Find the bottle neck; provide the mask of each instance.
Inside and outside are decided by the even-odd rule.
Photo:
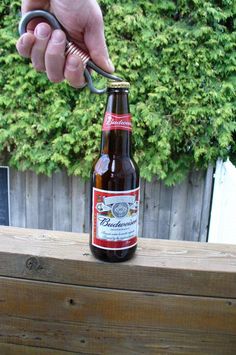
[[[109,89],[107,101],[106,110],[104,117],[102,136],[101,149],[101,154],[107,154],[111,156],[131,156],[131,127],[129,107],[128,96],[128,89]]]

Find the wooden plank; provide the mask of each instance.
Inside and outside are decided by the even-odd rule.
[[[26,227],[29,228],[38,228],[39,226],[39,219],[38,200],[38,195],[39,197],[38,190],[38,177],[35,173],[31,171],[27,171],[26,174]]]
[[[90,232],[90,213],[91,195],[91,185],[90,181],[86,181],[85,184],[85,205],[84,222],[84,228],[83,232],[88,233]]]
[[[53,229],[53,184],[52,186],[53,181],[52,177],[49,177],[45,175],[41,174],[38,177],[38,206],[39,214],[38,218],[39,222],[39,226],[37,227],[44,229]]]
[[[210,213],[211,205],[211,201],[213,182],[213,176],[214,168],[213,166],[209,166],[206,173],[204,185],[204,191],[202,207],[201,216],[200,236],[199,241],[203,242],[207,241],[209,224]]]
[[[61,171],[53,174],[53,229],[58,230],[67,231],[71,231],[72,227],[71,215],[72,201],[71,203],[72,198],[71,193],[71,178],[67,176],[66,171]]]
[[[144,198],[144,205],[143,232],[142,237],[147,238],[149,237],[156,238],[158,237],[158,220],[159,216],[160,194],[160,182],[155,179],[150,183],[148,182],[145,183]]]
[[[25,227],[26,225],[26,199],[25,195],[26,191],[26,181],[25,174],[24,172],[20,172],[14,169],[10,169],[10,197],[11,215],[10,219],[11,221],[11,225],[14,226],[21,227]]]
[[[114,323],[112,327],[102,324],[87,324],[83,322],[77,325],[71,322],[56,322],[17,317],[0,317],[0,335],[1,343],[5,341],[19,344],[26,344],[22,346],[0,343],[0,350],[10,350],[3,355],[10,355],[14,354],[25,355],[29,354],[35,355],[40,354],[66,355],[72,348],[76,354],[118,354],[132,355],[145,354],[155,355],[164,354],[172,354],[225,355],[235,355],[235,335],[213,334],[209,331],[187,331],[173,328],[170,330],[158,328],[158,326],[149,329],[142,327],[125,327],[126,332],[120,327],[116,327]],[[20,348],[27,349],[24,353]],[[60,350],[62,347],[66,351]]]
[[[189,181],[187,201],[186,209],[185,224],[185,234],[184,239],[186,240],[199,241],[200,237],[201,217],[202,205],[203,201],[204,181],[204,171],[194,171],[189,174]]]
[[[187,197],[188,183],[187,179],[186,179],[181,183],[177,184],[173,187],[172,204],[171,209],[170,224],[170,228],[169,239],[174,240],[183,240],[184,238],[185,221]]]
[[[135,329],[128,329],[125,335],[123,329],[112,324],[112,328],[104,326],[103,324],[95,325],[91,323],[89,325],[82,323],[78,325],[70,323],[51,322],[33,319],[12,317],[0,317],[1,322],[0,326],[1,342],[6,341],[18,344],[34,344],[39,347],[23,346],[0,344],[0,350],[10,348],[16,350],[15,352],[7,352],[3,355],[25,355],[29,354],[35,355],[54,354],[63,355],[68,353],[71,354],[68,349],[73,349],[78,354],[115,354],[120,355],[122,350],[124,354],[129,355],[148,354],[152,355],[161,354],[208,354],[220,355],[224,354],[231,355],[235,355],[235,335],[230,335],[220,334],[215,335],[210,332],[188,331],[186,336],[185,330],[175,329],[168,330],[159,328],[156,326],[149,329],[138,327]],[[17,352],[21,348],[29,350],[29,352]],[[43,348],[43,346],[54,348],[53,350]],[[60,348],[66,349],[66,353],[58,349]],[[30,348],[36,351],[30,353]],[[37,353],[37,349],[43,353]],[[133,344],[135,336],[135,345]]]
[[[85,211],[85,203],[86,199],[85,190],[85,181],[78,177],[74,176],[72,178],[72,231],[75,232],[84,232]]]
[[[170,227],[170,223],[172,204],[172,198],[173,188],[171,187],[167,187],[162,181],[160,189],[160,203],[159,210],[158,231],[158,238],[165,239],[169,239]]]
[[[236,292],[236,245],[223,245],[166,240],[140,239],[136,257],[129,261],[119,265],[100,262],[95,260],[91,255],[88,244],[88,235],[61,232],[0,227],[0,275],[30,279],[69,283],[77,285],[82,285],[145,291],[175,293],[189,295],[199,295],[235,298]]]
[[[57,349],[43,348],[34,346],[30,346],[22,345],[11,343],[1,343],[0,341],[0,353],[4,355],[57,355],[61,355],[76,354],[75,352],[63,351]],[[34,343],[36,343],[39,338],[37,334],[34,334]],[[10,324],[9,328],[12,327],[12,320]],[[20,336],[19,334],[17,342],[19,342]],[[9,335],[6,341],[10,342],[9,341]],[[24,338],[23,342],[26,343],[26,341]],[[17,331],[15,328],[15,333],[17,333]],[[13,336],[17,337],[17,334]],[[14,320],[15,324],[16,320]],[[3,337],[2,333],[1,336]],[[13,339],[10,340],[13,341]],[[13,328],[14,330],[14,325]],[[1,337],[0,340],[1,342]]]
[[[0,166],[0,225],[4,225],[9,226],[10,224],[10,195],[9,176],[9,168],[5,166]]]
[[[228,344],[228,349],[232,352],[236,345],[236,299],[227,299],[208,297],[199,297],[114,290],[90,287],[84,287],[43,282],[32,281],[0,277],[0,317],[10,319],[14,318],[40,321],[61,324],[64,330],[71,324],[77,326],[77,337],[73,336],[74,342],[78,342],[74,348],[70,341],[63,341],[60,347],[54,333],[54,347],[52,342],[49,347],[58,348],[62,350],[75,351],[90,353],[94,351],[101,353],[105,350],[112,349],[111,343],[114,343],[113,348],[125,354],[146,353],[149,348],[153,354],[158,349],[159,343],[155,330],[172,333],[172,337],[176,332],[185,333],[185,338],[191,338],[194,332],[211,334],[216,339],[220,333],[223,344]],[[1,322],[6,337],[7,333],[5,322]],[[89,336],[85,336],[84,331],[87,325]],[[96,339],[95,334],[100,331],[100,340]],[[150,332],[147,345],[145,339],[148,332]],[[193,342],[192,347],[197,347],[199,343]],[[46,326],[44,332],[51,332]],[[84,330],[81,338],[80,329]],[[42,332],[37,334],[41,338]],[[91,338],[95,339],[91,345]],[[83,340],[79,348],[79,341]],[[207,344],[204,344],[207,353]],[[166,342],[161,345],[168,346]],[[119,338],[119,346],[116,339]]]
[[[144,201],[145,187],[145,183],[144,179],[140,179],[140,198],[139,215],[139,226],[138,235],[140,238],[143,234],[144,216]]]

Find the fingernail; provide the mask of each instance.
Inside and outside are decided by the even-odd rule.
[[[52,34],[52,35],[51,39],[54,44],[58,44],[62,43],[65,39],[65,37],[64,33],[60,30],[54,30]]]
[[[80,63],[79,58],[75,57],[77,56],[71,55],[67,58],[67,62],[66,64],[68,69],[71,70],[76,70],[79,66]]]
[[[42,25],[38,25],[36,28],[36,36],[43,39],[48,37],[50,33],[50,29],[48,25],[40,24]]]
[[[111,60],[109,58],[107,61],[107,65],[109,68],[111,72],[112,70],[112,73],[115,69],[115,68]]]

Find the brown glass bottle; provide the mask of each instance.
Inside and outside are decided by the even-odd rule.
[[[121,262],[129,259],[134,255],[137,245],[138,221],[139,193],[139,171],[137,166],[132,157],[131,148],[131,116],[129,110],[128,93],[129,83],[125,82],[111,82],[108,86],[108,95],[102,131],[101,148],[100,154],[93,167],[92,173],[91,224],[90,247],[94,256],[100,260],[112,262]]]

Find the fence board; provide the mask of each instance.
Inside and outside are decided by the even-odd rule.
[[[205,179],[204,188],[201,217],[201,223],[199,241],[203,242],[207,240],[209,223],[210,218],[211,200],[213,184],[213,174],[214,170],[213,166],[209,166],[207,170]]]
[[[53,179],[42,174],[41,173],[38,177],[38,192],[39,196],[38,199],[39,207],[38,205],[39,214],[38,218],[39,222],[38,228],[47,229],[53,229]]]
[[[39,222],[39,218],[38,201],[39,197],[38,186],[38,177],[35,173],[31,171],[27,171],[26,174],[26,226],[29,228],[38,228]]]
[[[159,209],[160,187],[160,182],[155,179],[150,183],[148,182],[145,183],[144,196],[144,207],[143,228],[143,237],[148,237],[152,236],[153,238],[157,238],[158,236],[158,227]]]
[[[202,206],[203,201],[204,181],[204,171],[197,171],[189,173],[189,179],[188,192],[186,208],[185,223],[185,233],[184,240],[191,240],[198,241],[200,238],[201,216]]]
[[[25,173],[21,172],[11,169],[10,172],[10,200],[11,212],[10,210],[11,215],[10,219],[11,223],[12,226],[23,227],[27,226],[26,225],[26,195],[25,197],[26,189],[26,182]]]
[[[84,231],[85,233],[89,233],[90,231],[90,208],[91,200],[90,181],[86,181],[85,186],[85,204],[84,221]]]
[[[84,231],[85,229],[85,224],[84,226],[85,218],[85,202],[87,198],[86,194],[85,187],[86,186],[85,181],[80,178],[73,176],[72,179],[72,230],[73,232],[77,232]]]
[[[158,238],[165,239],[169,239],[170,225],[170,221],[172,205],[172,197],[173,189],[172,187],[168,187],[161,183],[160,188],[160,204],[159,211],[158,232]]]
[[[72,205],[71,198],[71,178],[67,176],[66,171],[61,171],[53,174],[53,229],[68,231],[71,231],[72,227],[71,212]]]
[[[182,183],[178,184],[177,184],[173,187],[172,202],[170,221],[170,230],[169,239],[176,240],[184,240],[185,226],[186,206],[187,198],[188,186],[188,182],[186,178]]]
[[[143,236],[144,234],[144,229],[143,231],[144,225],[144,211],[145,207],[144,204],[145,186],[145,181],[144,179],[140,179],[140,200],[139,217],[139,229],[138,234],[139,236]]]

